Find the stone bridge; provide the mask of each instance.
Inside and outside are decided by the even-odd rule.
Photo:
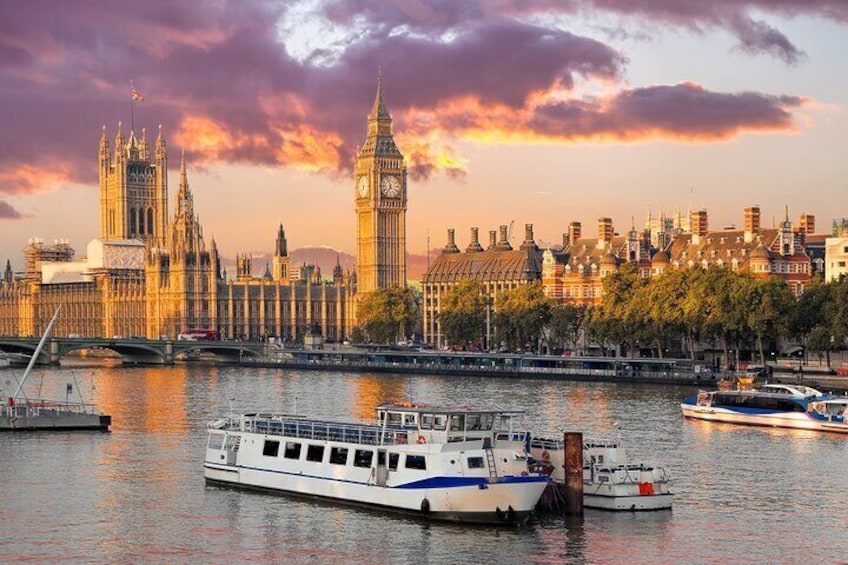
[[[117,353],[124,364],[149,364],[172,365],[177,357],[188,357],[205,353],[214,355],[217,362],[238,362],[246,358],[256,358],[264,356],[267,345],[258,342],[214,341],[151,340],[140,338],[117,339],[99,338],[48,338],[37,360],[38,364],[58,365],[61,358],[74,351],[87,350],[107,350]],[[0,337],[0,351],[30,357],[37,348],[39,338]]]

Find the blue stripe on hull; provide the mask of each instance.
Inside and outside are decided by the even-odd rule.
[[[491,481],[486,477],[432,477],[399,485],[384,487],[388,488],[413,489],[447,488],[455,488],[473,486],[479,486],[491,484],[513,484],[543,482],[547,482],[548,477],[544,475],[529,475],[522,476],[499,477]],[[205,465],[210,468],[222,470],[233,470],[242,469],[307,478],[336,482],[369,486],[373,484],[365,481],[359,481],[293,472],[245,466],[230,466],[215,464]]]

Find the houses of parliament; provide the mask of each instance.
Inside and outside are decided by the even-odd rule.
[[[111,144],[104,125],[99,144],[100,237],[88,243],[85,260],[75,260],[75,251],[63,240],[47,246],[41,239],[31,239],[26,246],[23,273],[16,277],[8,260],[0,287],[0,335],[27,336],[42,333],[59,304],[63,309],[53,333],[89,337],[137,336],[174,339],[185,328],[215,329],[222,338],[252,340],[274,335],[288,342],[301,340],[306,334],[319,334],[329,341],[348,338],[356,321],[356,295],[406,283],[406,242],[407,176],[404,158],[394,143],[391,118],[383,98],[382,81],[378,80],[376,97],[367,121],[368,131],[355,165],[354,196],[357,225],[357,267],[349,273],[337,265],[330,278],[324,279],[317,268],[308,271],[305,277],[295,276],[290,265],[286,235],[281,223],[277,230],[273,258],[262,277],[253,276],[250,256],[238,255],[235,276],[228,276],[223,268],[215,239],[207,241],[195,210],[184,153],[181,157],[178,189],[173,217],[168,212],[168,148],[161,127],[151,147],[143,130],[139,139],[133,130],[125,138],[120,125]]]

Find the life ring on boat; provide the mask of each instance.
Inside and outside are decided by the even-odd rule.
[[[543,450],[541,454],[541,459],[545,461],[549,461],[550,459],[550,454],[547,450]]]
[[[426,438],[422,435],[418,435],[417,439],[417,443],[420,444],[426,444],[427,442]]]
[[[407,441],[407,435],[404,433],[397,433],[395,437],[395,443],[398,444],[405,444]]]

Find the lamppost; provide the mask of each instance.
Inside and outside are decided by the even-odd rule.
[[[493,303],[493,299],[490,295],[484,296],[484,301],[486,308],[486,352],[491,350],[490,342],[491,336],[491,310]]]

